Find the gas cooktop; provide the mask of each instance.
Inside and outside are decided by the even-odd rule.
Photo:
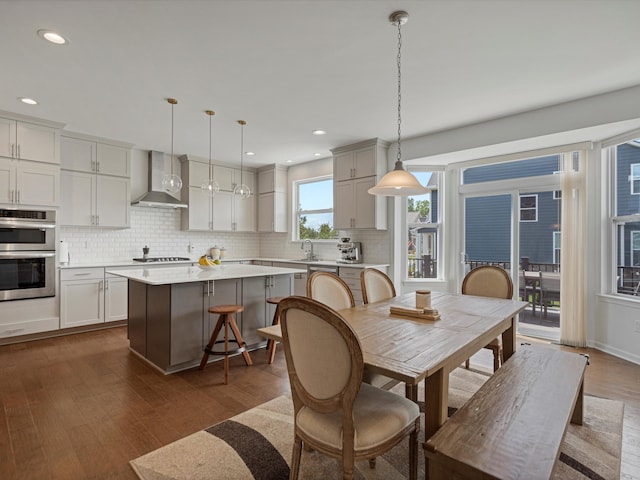
[[[145,258],[134,258],[133,261],[140,262],[171,262],[190,261],[190,258],[182,257],[149,257]]]

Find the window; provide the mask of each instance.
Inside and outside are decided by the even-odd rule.
[[[631,192],[632,195],[640,195],[640,163],[635,163],[630,166],[631,170],[631,174],[629,178],[630,182]]]
[[[332,239],[336,237],[337,233],[333,228],[333,178],[325,178],[302,181],[296,183],[296,195],[298,207],[296,214],[296,237],[294,240],[317,239]]]
[[[440,225],[439,220],[440,188],[439,190],[441,173],[437,172],[417,171],[411,171],[422,185],[427,186],[431,191],[423,195],[407,197],[405,218],[407,231],[406,268],[406,278],[438,278],[438,252]]]
[[[520,222],[536,222],[538,218],[538,195],[520,195]]]
[[[561,233],[557,231],[553,233],[553,263],[558,265],[562,262],[560,262],[561,244]]]
[[[612,193],[611,198],[610,214],[614,231],[612,233],[615,264],[611,268],[611,273],[615,280],[615,293],[635,296],[640,295],[640,150],[640,143],[634,141],[615,145],[608,148],[607,152],[611,171],[611,177],[610,189]]]
[[[553,199],[558,200],[560,200],[562,197],[562,191],[560,190],[554,190],[553,193]]]

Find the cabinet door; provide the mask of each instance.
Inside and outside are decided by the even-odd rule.
[[[0,158],[0,203],[14,203],[15,177],[15,166],[13,161],[8,158]]]
[[[85,140],[62,136],[61,139],[61,164],[63,169],[86,172],[95,172],[96,168],[96,143]]]
[[[354,224],[355,228],[376,228],[376,196],[368,194],[368,189],[375,185],[375,177],[368,177],[370,178],[359,179],[354,181],[354,197],[353,204],[355,205]]]
[[[213,231],[232,231],[232,225],[233,195],[231,192],[225,192],[221,191],[214,195],[212,206],[212,219]]]
[[[60,201],[59,197],[60,179],[60,170],[58,166],[29,162],[20,161],[17,166],[16,171],[16,204],[29,205],[58,206]]]
[[[273,206],[274,210],[273,229],[274,232],[287,232],[287,215],[286,192],[275,191],[274,196],[274,202]]]
[[[234,181],[234,171],[235,169],[218,165],[214,165],[213,169],[215,181],[219,184],[220,190],[223,191],[232,192],[235,186]]]
[[[0,157],[12,157],[12,147],[15,143],[15,128],[16,122],[13,120],[2,118],[0,118]]]
[[[259,215],[258,220],[258,232],[273,232],[275,227],[274,205],[275,197],[275,192],[260,194],[259,199],[258,211]]]
[[[376,175],[376,146],[372,146],[357,150],[354,153],[354,167],[355,173],[354,177],[357,178],[367,177]]]
[[[243,278],[242,295],[242,304],[244,308],[242,315],[241,333],[245,342],[248,346],[256,345],[264,341],[263,337],[257,334],[257,329],[266,326],[266,277]]]
[[[240,169],[234,169],[233,174],[233,185],[239,185],[243,183],[248,186],[252,195],[256,195],[256,177],[255,173],[245,170],[241,171]]]
[[[182,181],[188,180],[188,185],[194,187],[200,188],[203,183],[207,183],[209,176],[209,165],[204,163],[193,161],[188,161],[188,179],[184,179]],[[213,164],[212,166],[212,176],[213,174]],[[214,175],[214,180],[217,181],[217,180]]]
[[[187,215],[188,221],[186,229],[191,230],[195,230],[210,231],[212,227],[211,220],[211,205],[212,201],[211,197],[199,187],[189,187],[189,197],[188,208],[180,213],[183,215]],[[182,228],[185,228],[184,223]]]
[[[18,158],[25,160],[32,160],[50,163],[60,164],[59,153],[59,131],[53,128],[29,123],[17,122],[16,126],[17,130]]]
[[[96,175],[96,225],[103,227],[129,227],[130,196],[129,189],[130,182],[128,178]]]
[[[354,216],[353,193],[353,181],[334,182],[334,229],[348,229],[353,228],[352,220]]]
[[[286,297],[294,294],[294,275],[276,275],[267,277],[267,291],[266,298],[275,297]],[[266,316],[267,314],[266,320],[267,326],[272,324],[276,306],[271,304],[266,304],[267,309]]]
[[[95,202],[96,176],[90,173],[72,172],[63,170],[61,173],[61,192],[60,224],[66,226],[92,226],[94,223],[94,217],[96,210]]]
[[[209,314],[207,310],[210,306],[223,305],[233,305],[240,304],[242,292],[241,284],[242,280],[238,279],[230,279],[226,280],[217,280],[209,283],[209,287],[205,282],[204,291],[204,315],[205,315],[203,343],[203,348],[208,342],[218,319],[218,315]],[[224,333],[222,330],[217,338],[220,340],[224,338]],[[241,317],[236,317],[236,321],[240,326]]]
[[[107,322],[127,319],[128,315],[128,279],[111,275],[107,275],[105,281],[105,322]]]
[[[258,194],[262,194],[271,192],[275,191],[275,172],[273,168],[268,170],[261,170],[258,174]]]
[[[98,143],[97,146],[97,171],[102,174],[111,175],[130,178],[130,149],[114,145]]]
[[[103,295],[103,279],[87,279],[85,280],[73,280],[61,282],[60,304],[60,327],[64,328],[101,323],[104,321]]]
[[[233,202],[234,206],[235,231],[242,232],[256,232],[256,195],[252,194],[249,199],[239,199],[234,196]]]
[[[334,182],[337,181],[349,180],[353,175],[354,162],[353,161],[353,152],[346,152],[335,155],[334,160]]]

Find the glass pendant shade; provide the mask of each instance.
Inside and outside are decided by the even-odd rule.
[[[249,187],[245,184],[240,184],[235,187],[233,192],[235,196],[239,197],[242,199],[247,199],[251,196],[251,192]]]
[[[206,193],[210,197],[214,197],[219,191],[219,184],[213,179],[212,170],[211,145],[212,147],[212,131],[211,120],[215,113],[214,111],[210,110],[206,110],[205,112],[209,117],[209,158],[208,181],[201,183],[201,190]]]
[[[179,175],[173,173],[173,150],[174,128],[174,117],[173,113],[174,107],[177,103],[177,100],[172,98],[168,98],[167,101],[171,106],[171,152],[170,156],[171,172],[170,174],[164,174],[162,181],[162,186],[165,191],[172,194],[176,194],[180,192],[182,188],[182,181]]]
[[[404,169],[401,162],[396,162],[396,167],[381,178],[377,185],[368,190],[369,194],[385,196],[407,196],[420,195],[428,193],[429,189],[420,184],[416,177]]]

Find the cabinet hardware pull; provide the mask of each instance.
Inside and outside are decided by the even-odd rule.
[[[17,158],[21,158],[20,148],[20,144],[18,144],[17,147]]]
[[[77,276],[84,276],[92,274],[90,273],[92,272],[88,272],[84,273],[75,273],[72,275]]]
[[[99,283],[99,291],[102,291],[104,287],[104,281],[100,280]]]
[[[100,162],[98,161],[96,161],[96,171],[99,172],[100,172]]]
[[[19,204],[20,204],[20,190],[16,190],[16,203]]]
[[[11,158],[15,158],[15,153],[14,155],[15,148],[15,144],[11,144]]]

